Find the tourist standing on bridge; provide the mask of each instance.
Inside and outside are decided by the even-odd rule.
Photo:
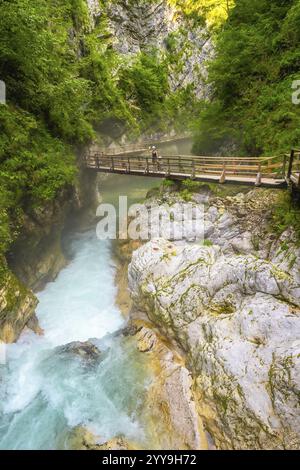
[[[153,146],[152,149],[152,162],[153,164],[157,164],[158,162],[158,154],[157,150],[155,146]]]

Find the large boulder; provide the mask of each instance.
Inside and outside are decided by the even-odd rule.
[[[101,352],[93,343],[89,342],[73,342],[66,345],[60,346],[56,348],[56,352],[60,354],[73,355],[77,356],[88,362],[92,361],[96,361],[101,357]]]

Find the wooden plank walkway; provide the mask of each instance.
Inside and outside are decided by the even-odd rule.
[[[187,179],[198,181],[218,183],[222,184],[226,183],[275,188],[287,188],[289,184],[300,188],[300,150],[293,150],[290,155],[284,155],[280,157],[249,158],[243,157],[223,157],[172,155],[159,157],[158,161],[153,161],[150,152],[145,153],[141,150],[133,150],[127,149],[121,154],[110,155],[105,153],[91,152],[86,157],[86,167],[97,172],[135,175],[182,180]]]

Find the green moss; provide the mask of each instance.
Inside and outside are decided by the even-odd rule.
[[[274,277],[275,278],[282,281],[289,280],[291,280],[291,275],[286,272],[280,269],[274,265],[273,264],[271,271],[271,273]]]
[[[34,296],[13,274],[6,270],[5,276],[0,279],[0,287],[2,290],[2,308],[0,311],[0,340],[9,341],[14,341],[19,335],[30,317],[34,312],[37,303],[37,299]],[[6,330],[2,330],[4,326]]]
[[[167,179],[163,180],[162,186],[165,188],[170,188],[174,186],[174,181],[172,180]]]
[[[193,194],[187,189],[183,189],[185,190],[180,191],[179,195],[181,199],[185,201],[186,202],[191,202],[192,200],[192,198]]]
[[[258,236],[254,235],[253,235],[251,239],[253,246],[256,251],[259,251],[260,247],[260,240]]]
[[[235,308],[230,302],[226,301],[224,302],[219,304],[215,303],[211,303],[210,305],[210,309],[213,314],[220,315],[230,315],[236,312]]]
[[[191,179],[187,179],[183,181],[182,182],[182,187],[190,192],[196,192],[201,188],[202,184],[196,181],[190,180]]]
[[[0,289],[4,286],[7,281],[9,272],[4,258],[0,256]]]
[[[227,396],[219,394],[215,391],[214,392],[213,397],[216,404],[216,405],[222,414],[226,414],[227,411],[229,406],[230,400],[231,399]]]
[[[203,242],[203,246],[210,247],[214,246],[213,245],[213,242],[211,240],[205,239]]]
[[[293,254],[290,259],[289,261],[289,265],[288,266],[290,270],[294,267],[297,261],[297,256]]]

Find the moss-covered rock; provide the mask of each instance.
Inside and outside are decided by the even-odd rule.
[[[37,325],[35,321],[30,324],[30,320],[35,320],[35,309],[38,303],[37,299],[32,292],[28,289],[11,273],[7,270],[5,274],[1,277],[0,290],[0,341],[7,343],[11,343],[16,341],[27,324],[31,327],[37,329]]]

